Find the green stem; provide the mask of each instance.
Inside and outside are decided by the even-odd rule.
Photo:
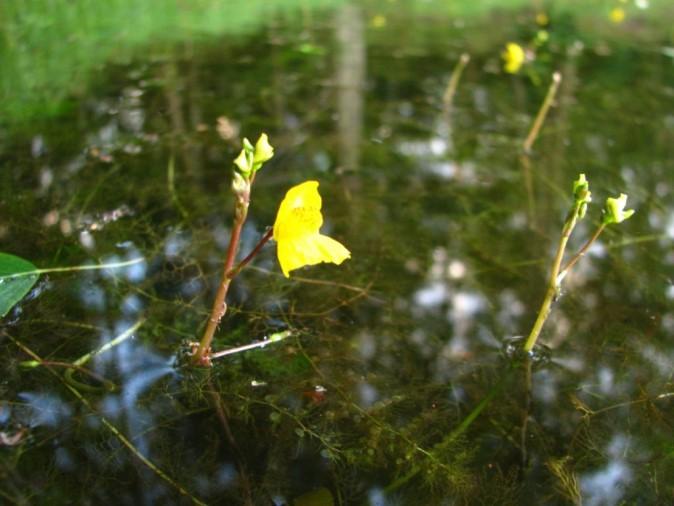
[[[69,371],[77,371],[88,376],[102,385],[102,387],[95,387],[77,382],[77,387],[88,392],[95,392],[106,391],[111,392],[116,389],[116,385],[100,375],[90,370],[83,367],[74,365],[68,362],[46,360],[44,361],[29,361],[19,364],[23,367],[31,368],[39,366],[62,367],[66,368]]]
[[[67,267],[62,267],[38,269],[0,276],[0,280],[8,280],[28,276],[59,272],[69,272],[90,270],[115,269],[125,267],[146,261],[145,257],[140,257],[131,260],[120,262],[115,262],[104,264],[86,265]]]
[[[225,356],[249,350],[266,346],[272,343],[277,342],[292,336],[292,331],[283,331],[271,335],[269,338],[265,338],[265,340],[244,345],[213,353],[209,357],[211,360]]]
[[[131,337],[144,323],[146,319],[142,318],[121,334],[92,352],[86,354],[74,361],[70,367],[65,370],[64,377],[65,381],[72,386],[87,391],[98,391],[101,389],[79,382],[72,375],[91,359],[107,351],[120,344]],[[104,388],[110,390],[114,390],[115,386],[110,382],[106,380],[103,383]]]
[[[451,77],[443,97],[443,101],[445,112],[449,112],[452,105],[454,96],[463,71],[470,60],[470,55],[466,53],[463,53],[453,69]]]
[[[523,146],[525,153],[530,153],[532,147],[537,137],[549,110],[553,102],[562,78],[560,72],[555,72],[552,77],[552,81],[545,98],[539,110],[532,126]]]
[[[590,247],[596,240],[606,227],[606,223],[602,223],[597,229],[593,235],[585,244],[574,256],[561,270],[558,276],[557,281],[558,285],[565,278],[569,271],[580,259],[587,251]]]
[[[174,204],[180,213],[183,219],[188,219],[188,213],[180,201],[178,197],[177,192],[175,186],[175,165],[174,156],[172,155],[169,160],[167,170],[167,180],[168,190],[172,200]]]
[[[551,305],[557,294],[559,286],[558,281],[559,272],[567,243],[570,236],[577,222],[579,212],[581,203],[576,202],[570,212],[565,223],[551,271],[549,279],[547,291],[536,320],[524,346],[524,351],[528,352],[532,350],[539,336],[543,326],[549,315]]]

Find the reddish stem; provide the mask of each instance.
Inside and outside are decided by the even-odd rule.
[[[264,245],[272,238],[273,232],[273,227],[269,229],[254,248],[236,267],[232,267],[240,239],[240,235],[245,216],[245,212],[242,217],[236,220],[232,233],[223,272],[223,277],[215,299],[209,320],[203,337],[196,351],[193,359],[195,364],[207,366],[210,365],[210,346],[216,329],[220,321],[226,312],[227,306],[225,301],[229,286],[233,278],[259,253]]]
[[[261,250],[264,245],[272,238],[273,234],[273,228],[270,227],[251,252],[233,269],[227,274],[230,280],[236,276]]]
[[[225,301],[231,280],[229,274],[232,269],[240,241],[241,231],[246,218],[247,210],[242,212],[238,212],[232,230],[226,258],[223,269],[223,277],[214,301],[209,319],[204,334],[194,355],[193,362],[198,365],[209,365],[209,361],[207,355],[210,351],[210,346],[216,329],[220,321],[226,312],[227,306]],[[248,202],[243,205],[247,208]]]

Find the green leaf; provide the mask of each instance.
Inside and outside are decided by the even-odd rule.
[[[31,263],[21,258],[5,253],[0,253],[0,317],[4,317],[12,308],[16,304],[27,294],[36,282],[39,276],[37,272],[37,268]]]

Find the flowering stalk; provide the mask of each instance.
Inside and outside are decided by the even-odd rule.
[[[549,315],[552,303],[557,297],[561,283],[571,269],[587,251],[608,225],[621,223],[633,215],[635,210],[625,210],[627,196],[623,194],[616,198],[607,198],[601,223],[593,235],[580,249],[565,266],[561,268],[562,261],[568,240],[577,222],[585,216],[587,205],[591,200],[591,194],[588,183],[584,174],[580,174],[573,187],[574,203],[566,219],[551,272],[545,297],[538,314],[537,318],[524,346],[524,351],[528,353],[532,350]]]
[[[235,196],[235,208],[234,219],[228,248],[223,268],[223,276],[213,304],[211,312],[204,334],[192,358],[194,365],[210,366],[210,353],[213,337],[219,323],[227,311],[226,297],[232,279],[252,258],[262,248],[259,244],[247,258],[244,264],[233,268],[239,246],[242,228],[246,220],[250,199],[250,190],[256,174],[263,164],[273,156],[273,148],[268,142],[267,134],[262,134],[254,147],[248,140],[244,138],[242,151],[234,162],[236,166],[233,175],[232,190]],[[265,236],[263,244],[270,238]]]
[[[524,346],[524,350],[528,352],[532,350],[536,342],[544,324],[550,312],[552,302],[556,298],[559,288],[558,278],[562,260],[568,240],[578,220],[582,203],[580,203],[576,200],[566,220],[557,250],[550,275],[547,291],[536,320]]]
[[[211,353],[211,345],[215,331],[227,309],[226,296],[232,280],[261,250],[264,245],[272,238],[277,242],[277,256],[284,275],[289,278],[289,271],[324,262],[340,264],[351,256],[350,251],[335,239],[320,233],[323,220],[321,212],[322,200],[317,189],[320,184],[316,181],[307,181],[291,188],[281,202],[273,228],[269,228],[250,253],[234,267],[235,260],[240,240],[241,231],[246,219],[250,198],[250,190],[257,170],[273,156],[273,148],[268,142],[267,135],[262,133],[254,148],[246,138],[241,153],[234,162],[236,166],[232,186],[236,199],[234,222],[223,270],[222,278],[204,334],[200,342],[195,345],[192,360],[193,365],[211,366],[211,359],[254,348],[265,344],[255,343],[217,353]]]
[[[457,88],[464,69],[470,61],[470,55],[467,53],[462,53],[452,72],[452,74],[447,87],[443,96],[443,101],[444,109],[447,114],[450,111]]]
[[[627,195],[621,194],[616,198],[609,197],[606,202],[602,220],[599,226],[595,232],[591,237],[566,265],[562,269],[558,277],[558,284],[562,281],[569,271],[580,259],[588,250],[608,225],[621,223],[630,217],[634,214],[634,210],[625,210]]]
[[[559,72],[553,72],[552,81],[545,98],[539,110],[526,139],[523,145],[524,152],[528,154],[537,138],[544,121],[555,98],[562,77]]]

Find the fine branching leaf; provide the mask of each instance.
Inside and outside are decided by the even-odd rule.
[[[38,279],[37,268],[29,262],[16,256],[4,253],[0,253],[0,317],[4,317],[12,308],[16,304],[28,293]]]

